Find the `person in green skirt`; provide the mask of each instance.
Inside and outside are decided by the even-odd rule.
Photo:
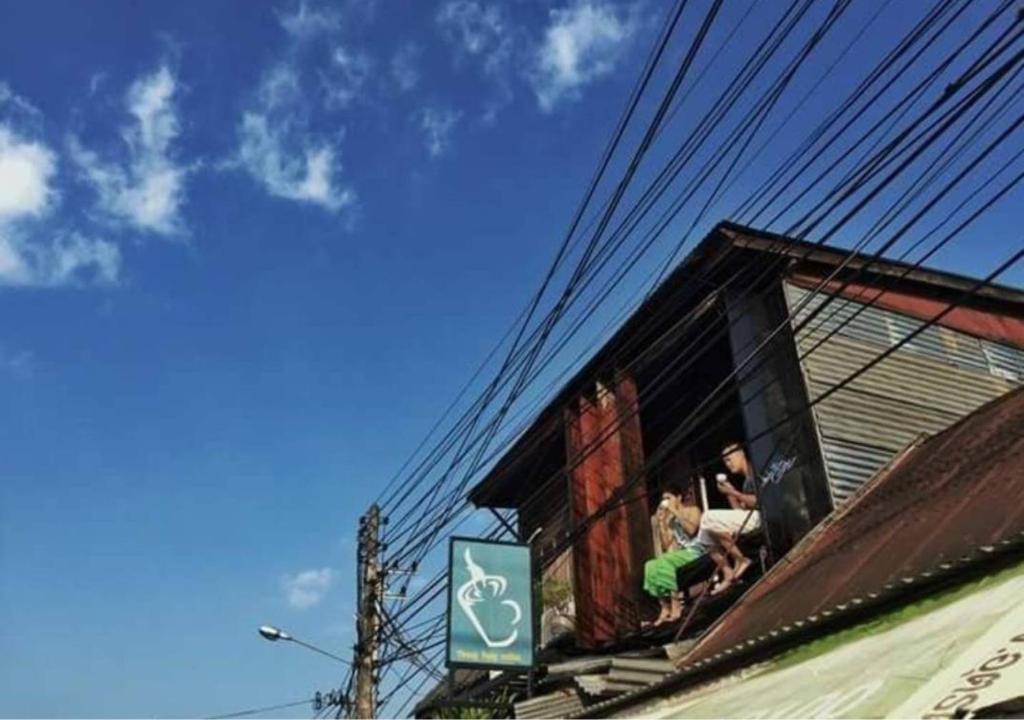
[[[651,625],[656,626],[672,622],[681,618],[682,607],[677,580],[677,573],[679,569],[700,559],[707,553],[707,549],[697,538],[702,512],[692,501],[692,492],[686,497],[678,485],[669,485],[663,489],[661,500],[652,521],[655,532],[656,557],[646,562],[644,570],[644,590],[658,600],[660,605],[660,614]]]

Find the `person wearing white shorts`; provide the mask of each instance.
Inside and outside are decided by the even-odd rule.
[[[705,515],[701,524],[701,532],[704,536],[699,536],[702,541],[708,543],[712,542],[710,535],[712,532],[727,533],[735,538],[761,530],[761,519],[759,511],[743,509],[709,509]]]
[[[709,548],[720,548],[732,562],[731,566],[724,562],[720,568],[723,576],[722,581],[711,594],[716,595],[724,591],[750,567],[752,561],[744,555],[735,542],[740,536],[761,530],[761,516],[757,508],[756,477],[742,446],[737,443],[731,443],[724,448],[722,453],[723,461],[730,472],[744,475],[745,479],[742,490],[738,490],[723,477],[719,479],[717,487],[726,497],[730,505],[730,509],[711,509],[703,514],[697,538]]]

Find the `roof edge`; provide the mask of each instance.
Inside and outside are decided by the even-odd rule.
[[[944,561],[917,575],[889,583],[865,598],[855,598],[772,632],[730,647],[712,657],[685,665],[660,683],[586,707],[578,714],[570,714],[568,718],[603,717],[639,703],[657,699],[667,693],[685,690],[759,660],[765,660],[824,635],[847,629],[890,609],[895,609],[921,599],[937,589],[957,587],[994,568],[1013,565],[1024,561],[1024,531],[993,546],[982,546],[954,561]]]

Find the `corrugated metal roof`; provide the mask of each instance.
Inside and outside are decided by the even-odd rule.
[[[828,635],[848,623],[861,622],[872,613],[883,611],[897,603],[923,597],[931,589],[946,587],[957,578],[986,566],[996,569],[1024,560],[1024,531],[993,546],[982,546],[952,561],[944,562],[915,576],[908,576],[887,584],[878,591],[869,593],[865,599],[856,598],[848,602],[844,602],[760,636],[740,643],[710,657],[683,666],[659,684],[640,689],[585,707],[583,711],[572,714],[567,717],[607,717],[610,712],[626,717],[640,704],[675,691],[689,689],[710,681],[715,681],[754,662],[766,659],[779,650],[792,647],[797,643]]]
[[[585,704],[594,700],[629,692],[656,684],[676,670],[674,665],[665,655],[648,657],[623,655],[617,656],[608,655],[578,658],[549,665],[543,683],[549,686],[553,683],[564,685],[556,690],[533,698],[514,703],[515,716],[519,718],[548,718],[563,717],[586,710]]]
[[[839,505],[847,501],[864,483],[864,478],[873,476],[891,460],[893,453],[889,450],[885,450],[833,440],[822,440],[822,448],[828,468],[830,482],[834,502]]]
[[[781,630],[831,608],[867,598],[890,585],[921,574],[978,549],[997,544],[1024,532],[1024,388],[1002,397],[919,447],[821,524],[777,564],[726,613],[679,664],[690,665]]]
[[[579,695],[570,689],[563,689],[548,694],[519,702],[514,704],[514,717],[519,718],[554,718],[563,717],[576,712],[584,708]]]

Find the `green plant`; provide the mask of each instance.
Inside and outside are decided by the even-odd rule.
[[[563,611],[566,610],[573,599],[572,590],[570,584],[563,580],[548,578],[543,581],[542,590],[542,601],[544,608],[552,608]]]
[[[470,705],[466,705],[458,707],[437,708],[430,717],[436,720],[495,720],[508,716],[496,709],[489,707],[482,707]],[[512,694],[509,688],[505,688],[488,702],[499,704],[510,704]]]

